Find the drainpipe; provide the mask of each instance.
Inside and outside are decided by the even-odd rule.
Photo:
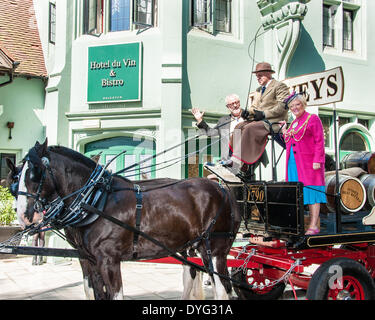
[[[9,80],[5,82],[1,83],[0,82],[0,87],[2,87],[13,82],[14,74],[15,69],[17,68],[20,63],[20,62],[15,61],[13,62],[12,63],[12,68],[9,74]]]

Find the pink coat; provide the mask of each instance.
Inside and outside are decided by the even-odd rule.
[[[304,127],[297,133],[289,139],[285,136],[287,154],[286,157],[286,181],[288,181],[288,164],[292,145],[296,163],[299,181],[302,182],[306,186],[310,185],[315,186],[321,186],[325,185],[324,170],[325,160],[324,136],[322,122],[317,115],[311,113],[311,115],[306,126],[306,131]],[[298,121],[298,125],[293,131],[297,131],[305,122],[310,114],[306,111],[298,120],[294,120],[288,130],[290,133],[293,123]],[[320,163],[321,165],[320,169],[314,170],[313,167],[313,163]]]

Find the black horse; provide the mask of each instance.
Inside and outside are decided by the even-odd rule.
[[[164,245],[160,246],[140,235],[136,245],[136,259],[153,259],[171,255],[171,251],[179,252],[185,256],[187,252],[196,250],[200,255],[206,269],[210,274],[216,299],[227,299],[232,286],[228,280],[227,257],[240,223],[240,216],[235,199],[228,190],[222,187],[217,183],[204,178],[193,178],[184,180],[158,179],[137,182],[143,193],[139,230]],[[96,162],[73,150],[59,146],[47,146],[47,140],[42,144],[36,143],[25,158],[21,167],[16,167],[9,163],[11,171],[9,175],[10,179],[18,178],[17,203],[17,214],[21,225],[39,224],[43,219],[43,208],[60,196],[64,201],[64,208],[69,208],[74,198],[68,196],[83,187],[96,167]],[[83,226],[68,226],[64,228],[67,239],[80,253],[86,295],[98,299],[123,299],[120,262],[134,260],[134,233],[101,216],[93,222]],[[129,226],[136,226],[137,199],[133,188],[133,182],[120,176],[113,175],[108,189],[107,200],[102,212]],[[184,269],[184,290],[182,298],[191,298],[195,295],[192,290],[200,286],[193,282],[200,280],[193,267],[186,265]]]

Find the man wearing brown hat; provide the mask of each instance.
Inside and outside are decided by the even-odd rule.
[[[233,152],[232,156],[233,160],[242,163],[249,165],[252,170],[254,170],[262,156],[268,140],[267,137],[270,131],[269,125],[262,120],[266,119],[272,123],[278,122],[283,120],[287,122],[287,109],[283,100],[289,96],[289,89],[285,84],[274,79],[271,74],[276,73],[268,62],[262,62],[257,64],[254,72],[260,85],[256,90],[253,102],[243,116],[248,119],[236,126],[235,130],[241,130],[241,134],[233,135],[230,144],[230,148]],[[272,125],[275,132],[280,129],[280,125]],[[268,162],[266,157],[262,157],[266,161],[262,161],[265,166]]]

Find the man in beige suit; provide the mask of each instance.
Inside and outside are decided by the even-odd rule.
[[[260,85],[257,89],[252,104],[242,117],[249,119],[236,126],[235,130],[240,130],[240,134],[234,134],[230,142],[230,148],[233,152],[232,157],[233,161],[241,164],[253,165],[252,168],[258,163],[265,149],[268,140],[267,136],[271,130],[267,122],[261,121],[266,119],[272,123],[283,121],[287,121],[287,109],[283,100],[289,96],[289,89],[285,84],[276,80],[272,77],[273,71],[270,64],[266,62],[261,62],[256,65],[255,74]],[[279,130],[280,126],[276,124],[272,126],[275,131]]]

